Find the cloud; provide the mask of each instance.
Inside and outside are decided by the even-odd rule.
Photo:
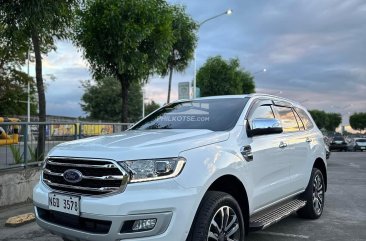
[[[348,112],[366,111],[366,23],[366,2],[362,0],[295,0],[270,1],[266,0],[247,1],[235,0],[212,0],[208,1],[184,0],[171,0],[168,2],[186,5],[188,13],[198,22],[223,12],[229,8],[233,8],[233,14],[215,19],[202,25],[198,32],[199,40],[196,52],[197,67],[201,67],[209,56],[220,55],[226,58],[238,57],[243,68],[254,73],[266,67],[268,72],[255,74],[257,92],[276,93],[285,97],[302,101],[305,107],[343,113],[346,124]],[[82,55],[70,42],[58,42],[57,52],[51,53],[44,61],[45,73],[56,75],[56,80],[50,83],[47,93],[48,111],[68,115],[72,108],[75,115],[83,115],[82,111],[77,106],[83,91],[80,87],[80,80],[91,79],[87,64]],[[146,86],[146,97],[162,104],[166,102],[168,79],[154,76]],[[193,60],[184,73],[174,73],[172,85],[172,100],[178,99],[178,82],[185,81],[192,81],[194,70]],[[73,106],[68,109],[66,105]]]
[[[51,52],[44,60],[43,63],[44,67],[51,71],[52,70],[62,69],[65,68],[81,68],[86,69],[88,68],[88,64],[86,60],[84,60],[82,56],[81,51],[76,48],[70,41],[58,41],[57,43],[57,47],[56,51]]]

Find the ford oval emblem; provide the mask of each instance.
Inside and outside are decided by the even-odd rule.
[[[82,179],[82,173],[79,171],[75,169],[70,169],[66,170],[63,174],[63,176],[64,180],[70,183],[77,183],[81,181]]]

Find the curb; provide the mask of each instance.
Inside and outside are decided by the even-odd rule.
[[[24,214],[8,218],[5,224],[6,227],[16,227],[24,225],[31,222],[35,221],[35,214],[33,213],[27,213],[25,214]]]

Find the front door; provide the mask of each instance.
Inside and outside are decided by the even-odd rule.
[[[278,200],[289,195],[291,192],[290,163],[288,159],[289,150],[286,146],[285,134],[271,134],[267,135],[255,136],[250,139],[250,146],[252,150],[253,160],[248,163],[248,168],[250,171],[251,179],[253,183],[252,198],[253,196],[253,210],[257,210]],[[271,119],[275,118],[272,102],[268,100],[261,100],[254,104],[247,119],[250,125],[252,120],[259,118],[266,118]]]

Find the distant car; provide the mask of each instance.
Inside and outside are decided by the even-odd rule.
[[[353,150],[356,151],[366,151],[366,138],[356,138],[354,139],[354,143]]]
[[[330,157],[331,152],[328,145],[325,145],[326,155],[326,156],[327,161]]]
[[[348,149],[348,144],[346,140],[343,136],[334,136],[332,140],[329,147],[330,151],[338,150],[339,151],[347,151]]]
[[[346,138],[347,147],[347,151],[354,151],[355,141],[355,139],[351,138]]]
[[[331,152],[330,151],[330,141],[329,137],[325,136],[324,135],[324,139],[326,154],[326,159],[329,159],[330,157]]]

